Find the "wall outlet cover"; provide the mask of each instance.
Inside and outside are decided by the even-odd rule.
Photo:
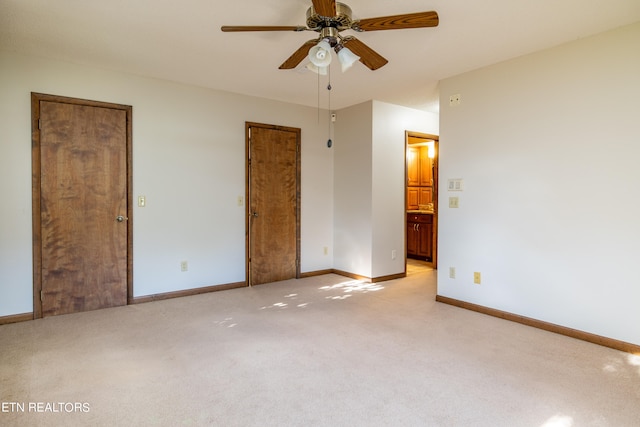
[[[479,272],[474,272],[474,284],[481,284],[481,273]]]

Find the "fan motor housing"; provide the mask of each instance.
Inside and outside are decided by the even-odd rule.
[[[339,31],[351,28],[352,22],[352,11],[350,7],[345,4],[336,1],[336,16],[332,17],[325,17],[318,14],[312,6],[308,9],[306,14],[307,18],[306,24],[309,29],[319,31],[323,28],[328,27],[336,27]]]

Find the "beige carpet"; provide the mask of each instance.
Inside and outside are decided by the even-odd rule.
[[[259,286],[0,326],[0,426],[52,425],[133,426],[627,426],[640,426],[640,358],[632,355],[435,302],[435,272],[412,261],[407,278],[375,284],[360,283],[334,274]]]

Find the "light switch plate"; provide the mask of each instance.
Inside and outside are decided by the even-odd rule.
[[[450,191],[463,191],[464,187],[463,183],[464,185],[463,179],[448,179],[447,184],[447,190]]]

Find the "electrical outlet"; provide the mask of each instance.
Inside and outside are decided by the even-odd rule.
[[[450,107],[459,106],[461,102],[461,95],[459,94],[454,94],[450,96]]]
[[[238,196],[237,201],[237,205],[239,206],[243,206],[244,202],[243,201],[243,196]]]
[[[457,197],[449,197],[449,208],[459,208],[459,198]]]
[[[391,259],[394,260],[395,260],[397,255],[397,251],[394,249],[392,250],[391,251]]]
[[[180,266],[182,272],[184,272],[188,271],[188,262],[186,261],[181,261]]]
[[[323,251],[324,255],[328,255],[328,247],[325,246],[323,249]]]
[[[481,273],[479,272],[474,272],[473,281],[474,279],[474,284],[481,284]]]
[[[449,267],[449,278],[454,279],[455,279],[456,274],[455,267]]]
[[[145,207],[146,205],[146,196],[142,195],[141,195],[139,196],[138,197],[138,207]]]

